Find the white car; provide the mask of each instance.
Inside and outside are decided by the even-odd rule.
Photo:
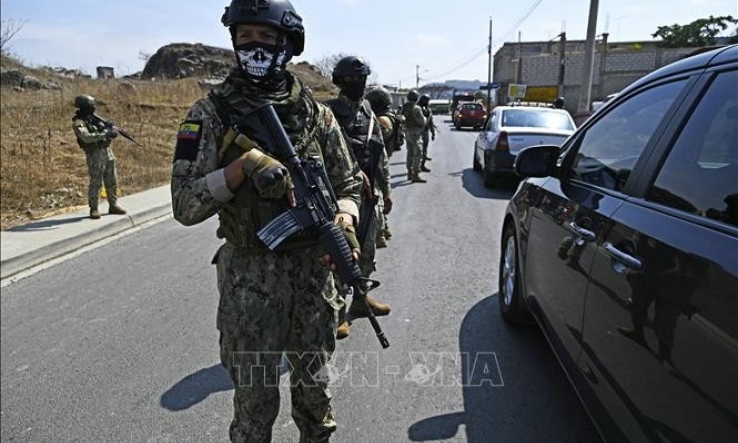
[[[561,145],[576,129],[575,123],[571,116],[566,110],[561,109],[521,106],[498,106],[493,109],[484,129],[479,134],[475,142],[473,165],[474,171],[483,171],[485,187],[493,187],[500,175],[514,175],[513,165],[517,154],[524,148],[537,145]]]

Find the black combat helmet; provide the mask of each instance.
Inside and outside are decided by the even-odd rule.
[[[380,114],[384,113],[390,109],[392,102],[391,96],[389,92],[383,88],[380,87],[372,89],[365,94],[365,99],[369,102],[371,107],[375,114]]]
[[[422,94],[418,100],[418,105],[422,107],[428,106],[430,98],[428,95]]]
[[[564,108],[565,104],[565,102],[564,97],[558,97],[553,103],[554,108],[560,109]]]
[[[232,0],[230,6],[226,7],[221,20],[224,26],[231,28],[232,34],[234,25],[243,24],[258,24],[271,26],[283,31],[293,45],[293,55],[298,56],[303,52],[305,39],[302,19],[296,12],[290,1],[286,0]]]
[[[332,73],[332,82],[338,86],[341,87],[346,77],[354,77],[361,76],[366,77],[370,75],[371,71],[370,67],[357,57],[353,56],[348,56],[339,60],[336,64]]]
[[[95,109],[95,98],[89,95],[78,95],[74,100],[74,106],[84,112],[92,113]]]
[[[417,91],[416,90],[412,90],[408,92],[406,97],[408,101],[415,102],[417,102],[419,98],[419,95]]]

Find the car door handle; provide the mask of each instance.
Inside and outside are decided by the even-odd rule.
[[[595,232],[590,231],[579,226],[574,222],[570,222],[569,227],[573,233],[581,237],[585,240],[589,242],[594,242],[596,238]]]
[[[605,242],[603,246],[609,255],[629,268],[636,270],[641,270],[643,266],[641,260],[638,259],[616,248],[613,244],[609,242]]]

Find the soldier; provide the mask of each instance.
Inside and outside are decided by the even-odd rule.
[[[422,132],[422,157],[420,170],[424,172],[432,172],[425,165],[427,160],[428,161],[432,159],[427,156],[429,141],[435,139],[436,128],[433,119],[432,113],[429,107],[430,96],[423,94],[418,101],[418,106],[420,106],[426,119],[426,124]]]
[[[285,69],[292,56],[303,53],[305,38],[302,20],[289,0],[232,0],[221,20],[230,32],[237,63],[223,83],[193,105],[178,132],[171,180],[173,213],[176,220],[187,226],[202,222],[217,213],[219,217],[218,237],[226,239],[212,260],[216,266],[220,299],[216,323],[220,333],[220,357],[234,384],[234,416],[229,429],[231,442],[268,443],[279,411],[279,364],[284,353],[291,368],[290,380],[292,416],[300,432],[300,443],[326,443],[336,427],[330,404],[329,380],[323,376],[335,348],[337,315],[344,302],[338,294],[331,269],[336,267],[319,242],[315,232],[305,230],[288,238],[273,252],[255,234],[261,227],[296,203],[291,179],[283,157],[253,140],[262,138],[235,122],[262,104],[272,104],[299,157],[320,159],[338,201],[337,225],[343,229],[358,261],[358,244],[354,232],[362,183],[361,173],[330,110],[318,102],[300,80]]]
[[[118,132],[114,128],[95,116],[95,99],[88,95],[78,95],[74,101],[74,106],[78,109],[73,118],[73,128],[78,144],[85,151],[89,176],[88,201],[91,219],[100,219],[101,215],[98,208],[99,197],[104,182],[109,206],[109,214],[123,215],[127,212],[117,204],[118,195],[117,178],[115,159],[111,148],[112,140],[118,136]]]
[[[419,94],[414,90],[410,90],[407,95],[407,101],[403,107],[402,111],[405,118],[407,153],[406,164],[408,171],[408,178],[415,183],[424,183],[427,181],[420,176],[422,157],[422,134],[427,122],[422,110],[418,104]]]
[[[355,56],[347,56],[338,61],[332,73],[332,81],[340,90],[339,96],[326,102],[339,122],[360,168],[364,176],[364,187],[362,191],[362,208],[376,195],[380,195],[386,211],[391,211],[392,205],[388,161],[380,125],[376,118],[368,101],[364,99],[366,80],[371,71],[367,65]],[[364,277],[369,277],[375,269],[375,254],[379,212],[375,206],[371,214],[361,210],[360,218],[370,217],[374,219],[366,222],[369,227],[365,238],[361,238],[362,244],[361,270]],[[367,303],[354,298],[347,312],[355,317],[367,316],[367,304],[376,316],[388,315],[391,309],[389,305],[367,296]],[[342,310],[339,314],[339,326],[337,332],[339,339],[347,337],[350,332],[349,325]]]
[[[392,152],[399,149],[405,138],[402,116],[395,114],[391,109],[392,100],[390,94],[386,89],[379,87],[368,91],[365,96],[377,118],[382,131],[382,134],[385,145],[385,150],[390,158]],[[392,238],[392,234],[389,228],[388,221],[388,213],[387,208],[380,212],[381,218],[380,228],[378,231],[377,248],[385,247],[387,239]],[[384,203],[380,201],[380,208]]]

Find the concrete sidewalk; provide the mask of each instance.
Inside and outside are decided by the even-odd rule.
[[[148,222],[171,214],[171,199],[170,186],[166,185],[161,187],[135,194],[121,197],[118,203],[129,212],[125,215],[107,215],[108,204],[101,202],[100,210],[103,218],[96,220],[89,219],[89,208],[40,220],[20,226],[0,231],[0,279],[4,279],[35,266],[72,252],[95,242]]]

